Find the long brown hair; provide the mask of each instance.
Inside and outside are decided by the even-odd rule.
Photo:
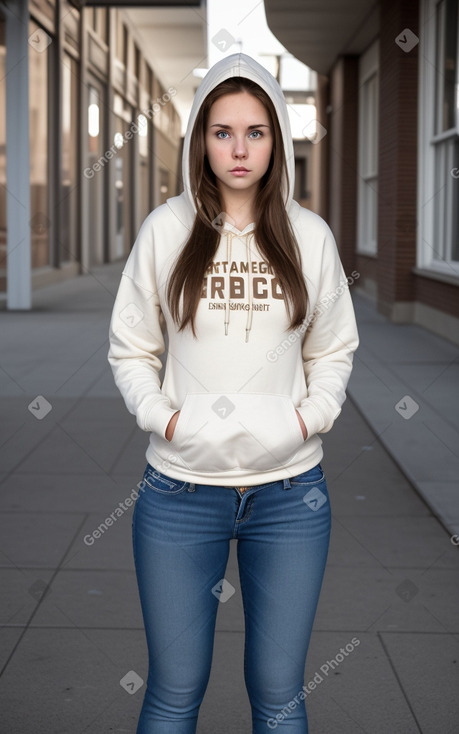
[[[193,335],[196,339],[194,318],[201,298],[204,276],[218,248],[220,233],[212,223],[222,214],[222,203],[215,176],[210,167],[206,154],[205,137],[209,114],[212,104],[223,95],[247,91],[259,100],[267,110],[273,131],[273,147],[269,166],[261,180],[254,204],[255,214],[255,225],[254,234],[258,248],[273,269],[286,299],[291,330],[298,327],[305,319],[308,302],[308,295],[302,272],[300,251],[284,204],[281,181],[287,185],[288,177],[282,134],[274,105],[268,95],[258,84],[244,77],[232,77],[219,84],[206,97],[197,114],[190,141],[190,178],[191,190],[197,213],[190,235],[176,263],[167,288],[167,299],[174,322],[179,323],[179,310],[180,296],[183,288],[183,313],[179,331],[185,328],[190,321]],[[293,305],[293,317],[291,313],[290,300]]]

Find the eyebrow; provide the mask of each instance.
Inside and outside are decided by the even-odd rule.
[[[229,130],[233,129],[232,128],[231,126],[223,124],[216,123],[209,126],[211,127],[215,127],[215,126]],[[259,129],[257,128],[264,127],[269,128],[269,125],[263,124],[259,124],[257,125],[251,125],[246,128],[250,130],[253,129]]]

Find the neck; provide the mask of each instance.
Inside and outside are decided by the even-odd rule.
[[[229,197],[226,192],[221,192],[222,204],[225,212],[228,216],[230,223],[234,224],[239,230],[243,230],[246,226],[255,220],[254,211],[254,196],[247,197],[247,192],[232,192]]]

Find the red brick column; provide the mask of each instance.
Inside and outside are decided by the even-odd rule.
[[[378,239],[377,277],[378,289],[378,311],[390,318],[401,319],[394,312],[394,303],[409,302],[415,300],[415,277],[411,271],[416,261],[417,204],[416,199],[417,160],[418,44],[408,51],[401,48],[395,40],[406,28],[419,37],[419,0],[386,0],[381,4],[380,27],[380,55],[379,142]]]

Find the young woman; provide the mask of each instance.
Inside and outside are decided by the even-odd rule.
[[[183,192],[152,211],[143,223],[123,271],[111,319],[109,360],[118,388],[141,429],[150,433],[147,464],[133,516],[134,557],[149,654],[149,674],[137,734],[193,734],[210,674],[217,609],[236,592],[225,576],[231,538],[236,540],[245,624],[244,678],[252,710],[253,734],[284,728],[291,734],[305,734],[308,730],[303,688],[306,657],[328,553],[331,517],[320,434],[328,432],[341,411],[359,339],[349,287],[331,230],[321,217],[293,202],[294,152],[285,100],[276,79],[250,57],[240,53],[225,58],[210,69],[197,90],[183,146]],[[159,377],[168,338],[164,380]]]

